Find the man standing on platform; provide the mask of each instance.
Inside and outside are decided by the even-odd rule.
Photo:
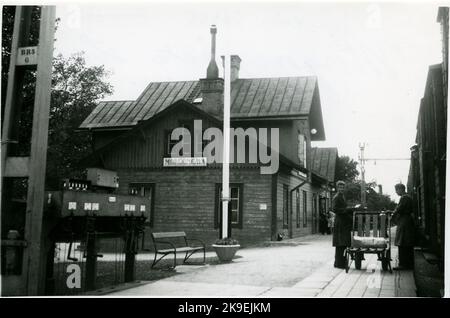
[[[399,202],[392,216],[392,220],[397,226],[395,241],[395,245],[398,246],[398,252],[399,262],[398,267],[392,268],[395,270],[412,269],[414,265],[414,254],[415,232],[415,227],[413,217],[413,202],[410,196],[405,193],[405,185],[396,183],[395,188],[396,193],[400,196]]]
[[[346,260],[344,255],[346,247],[350,246],[351,244],[352,215],[353,209],[347,207],[346,200],[344,196],[345,182],[343,181],[339,181],[336,183],[337,189],[337,194],[333,197],[332,204],[332,211],[334,212],[335,216],[333,235],[333,245],[336,248],[335,253],[335,258],[334,267],[344,269],[346,266]]]

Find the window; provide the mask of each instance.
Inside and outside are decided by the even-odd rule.
[[[296,224],[297,228],[300,228],[300,192],[298,188],[296,191]]]
[[[298,156],[301,167],[302,165],[305,169],[306,167],[306,154],[307,146],[306,139],[304,135],[299,133],[298,136]]]
[[[303,190],[302,192],[303,194],[303,227],[307,227],[307,192]]]
[[[283,185],[283,224],[283,228],[288,228],[288,221],[289,223],[288,216],[288,208],[289,204],[288,197],[288,185]]]
[[[193,142],[191,145],[191,140],[193,136],[193,123],[190,121],[179,121],[179,122],[178,126],[174,128],[184,128],[188,130],[190,135],[191,135],[191,138],[187,138],[187,136],[181,137],[180,135],[178,139],[173,140],[172,141],[171,136],[173,129],[169,130],[166,130],[165,135],[165,156],[167,157],[171,157],[171,153],[173,146],[180,142],[182,142],[182,147],[187,146],[188,149],[190,149],[190,153],[185,154],[181,150],[181,155],[191,156],[193,153]]]
[[[230,198],[229,207],[231,210],[231,224],[232,228],[242,228],[243,222],[243,184],[230,184]],[[221,223],[222,215],[222,200],[221,202],[222,194],[222,184],[216,184],[216,188],[215,195],[216,196],[215,203],[215,228],[219,228]]]
[[[203,138],[203,134],[204,136],[205,129],[202,130],[194,131],[194,135],[191,136],[193,141],[194,147],[193,145],[192,152],[192,156],[199,157],[197,156],[203,157],[203,151],[205,148],[208,143],[209,145],[210,140],[204,139]],[[194,138],[195,134],[199,135],[201,137],[199,138]],[[200,152],[198,155],[195,151]]]
[[[164,153],[165,157],[171,157],[171,152],[174,145],[178,143],[178,140],[172,140],[171,138],[172,130],[166,130],[165,135]]]
[[[197,149],[202,152],[205,147],[209,142],[209,140],[203,140],[203,134],[205,130],[200,131],[194,131],[194,127],[192,121],[179,121],[179,124],[177,128],[186,128],[189,132],[190,138],[185,137],[174,140],[171,139],[171,135],[173,130],[165,130],[165,138],[164,151],[165,157],[171,157],[171,153],[173,146],[182,141],[183,150],[185,146],[191,151],[189,153],[183,154],[181,150],[181,155],[185,155],[189,157],[193,157],[197,154],[195,152]],[[200,135],[200,139],[195,139],[195,134]],[[200,155],[203,156],[203,154]]]
[[[150,202],[150,217],[146,224],[152,227],[154,222],[154,196],[155,184],[153,183],[130,183],[129,186],[129,194],[132,195],[140,196],[149,198]]]

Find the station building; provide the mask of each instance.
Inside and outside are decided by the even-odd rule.
[[[198,133],[202,137],[212,126],[222,130],[224,82],[219,76],[215,58],[215,29],[211,29],[213,40],[212,57],[207,70],[206,78],[191,81],[161,82],[151,82],[136,100],[100,102],[79,128],[91,132],[93,139],[93,153],[83,161],[86,167],[96,167],[117,171],[119,178],[119,192],[145,196],[151,199],[151,217],[148,221],[148,232],[173,231],[185,231],[189,237],[198,238],[210,244],[220,236],[222,163],[204,161],[201,152],[214,138],[192,138],[190,143],[183,145],[184,154],[200,160],[183,161],[183,166],[175,165],[171,155],[173,148],[179,141],[170,139],[174,128],[184,127],[193,136]],[[313,149],[310,142],[326,140],[317,77],[309,76],[270,78],[239,78],[241,58],[234,54],[231,58],[231,128],[242,128],[246,133],[245,163],[237,160],[238,152],[235,140],[230,167],[230,183],[232,236],[243,246],[256,243],[284,238],[291,238],[318,232],[319,210],[328,211],[337,153],[335,148]],[[260,155],[263,146],[268,146],[272,157],[276,153],[279,162],[273,173],[262,173],[262,169],[271,164],[257,156],[257,161],[250,159],[255,151]],[[271,140],[273,127],[279,130],[279,146],[274,147]],[[250,145],[255,136],[248,132],[253,129],[257,132],[256,149]],[[268,130],[266,141],[261,139],[261,131]],[[150,235],[146,235],[148,247],[150,247]],[[196,124],[201,121],[201,128]]]

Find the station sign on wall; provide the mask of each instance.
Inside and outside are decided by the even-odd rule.
[[[207,166],[207,158],[205,157],[182,157],[174,158],[170,157],[168,158],[164,158],[163,161],[163,166],[166,167],[203,167]]]

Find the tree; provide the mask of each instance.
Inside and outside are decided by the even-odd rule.
[[[377,189],[377,182],[366,183],[366,203],[368,211],[393,210],[397,204],[391,200],[390,196],[378,193],[375,189]],[[353,206],[357,204],[361,203],[361,182],[362,181],[358,180],[350,183],[346,183],[346,187],[344,193],[344,195],[347,201],[348,205]]]
[[[336,180],[341,180],[346,183],[346,187],[344,191],[344,195],[347,201],[348,205],[352,206],[361,203],[361,180],[356,180],[360,173],[357,169],[358,163],[346,155],[338,158],[336,164]],[[391,210],[395,208],[395,202],[392,201],[388,195],[379,194],[376,190],[377,186],[376,182],[366,183],[366,202],[368,210],[376,211],[385,210]]]
[[[347,156],[340,156],[337,158],[336,165],[336,174],[335,176],[336,180],[341,180],[347,183],[355,181],[357,176],[359,175],[359,170],[358,172],[357,167],[358,163],[349,157]]]
[[[87,132],[75,132],[84,119],[89,115],[99,100],[112,93],[112,86],[105,80],[110,73],[102,66],[87,66],[83,52],[74,54],[68,58],[58,55],[53,61],[52,88],[49,130],[49,145],[47,157],[47,186],[51,188],[57,188],[61,179],[65,177],[82,177],[83,170],[78,163],[81,159],[89,154],[91,150],[91,135]]]

